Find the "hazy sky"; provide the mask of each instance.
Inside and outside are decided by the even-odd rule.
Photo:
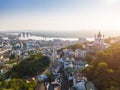
[[[103,32],[107,32],[109,30],[113,30],[110,32],[120,32],[120,0],[0,0],[0,31],[7,30],[34,30],[38,31],[43,30],[49,30],[53,31],[58,30],[63,31],[67,31],[72,30],[70,31],[79,30],[97,30],[99,29],[103,31]]]

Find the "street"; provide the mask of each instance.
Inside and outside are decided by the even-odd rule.
[[[48,87],[47,90],[55,90],[53,89],[60,90],[74,90],[72,89],[77,90],[91,90],[89,89],[95,90],[94,85],[92,82],[87,81],[87,77],[85,77],[83,73],[79,72],[84,68],[85,68],[85,66],[87,63],[83,60],[79,59],[81,60],[70,59],[73,58],[74,54],[72,55],[70,55],[72,54],[68,55],[69,53],[66,53],[64,55],[63,53],[64,58],[60,58],[57,60],[53,59],[55,57],[53,53],[53,58],[51,58],[54,60],[51,60],[51,65],[50,63],[49,69],[47,69],[45,72],[47,72],[49,70],[50,74],[51,74],[49,81],[46,82],[50,84],[48,85],[44,85],[44,83],[39,83],[36,89],[37,90],[45,90],[46,87]],[[67,58],[66,55],[66,54],[67,54]],[[44,74],[46,73],[44,73],[42,73]],[[75,88],[72,88],[73,87]]]

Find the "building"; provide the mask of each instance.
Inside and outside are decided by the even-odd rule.
[[[107,48],[107,44],[105,43],[104,42],[104,36],[103,33],[102,35],[100,31],[96,36],[95,34],[94,41],[94,42],[90,44],[87,44],[87,53],[93,55],[95,55],[98,51],[105,50]]]
[[[73,69],[73,65],[72,61],[73,63],[72,59],[67,57],[64,62],[64,69],[68,68]]]

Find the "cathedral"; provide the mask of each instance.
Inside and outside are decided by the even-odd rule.
[[[90,44],[87,44],[87,50],[88,54],[96,55],[95,54],[99,51],[107,49],[106,48],[106,44],[104,42],[104,36],[103,33],[102,35],[100,31],[96,36],[95,34],[94,41],[94,42]]]

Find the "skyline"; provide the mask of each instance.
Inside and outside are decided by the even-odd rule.
[[[120,20],[120,10],[119,12],[120,6],[120,1],[118,0],[73,0],[0,0],[0,31],[8,30],[9,31],[25,30],[28,31],[51,31],[53,32],[59,30],[59,32],[62,32],[67,31],[65,32],[71,31],[71,32],[84,30],[87,31],[97,31],[101,30],[101,31],[106,33],[108,31],[112,33],[112,32],[117,34],[120,33],[120,24],[119,26]]]

